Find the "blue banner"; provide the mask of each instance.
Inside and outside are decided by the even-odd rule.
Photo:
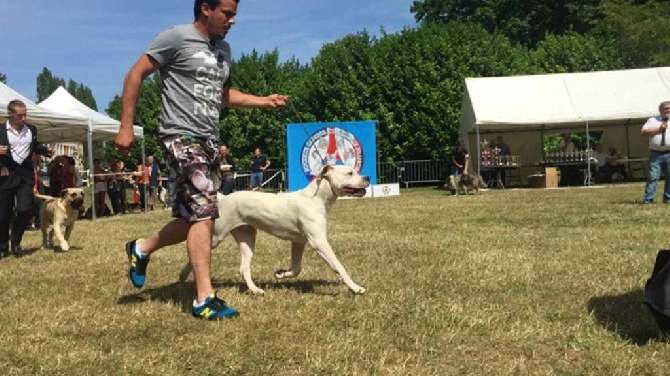
[[[354,122],[287,124],[288,190],[293,191],[299,190],[307,186],[326,164],[335,165],[347,165],[353,167],[362,175],[369,176],[371,184],[376,184],[376,121],[356,121]]]

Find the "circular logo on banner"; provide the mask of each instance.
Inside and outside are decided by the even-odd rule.
[[[303,145],[301,156],[301,164],[303,172],[309,181],[319,174],[325,165],[346,165],[351,167],[360,172],[363,165],[363,153],[361,145],[358,139],[351,133],[343,129],[336,127],[326,127],[316,132],[309,137]]]

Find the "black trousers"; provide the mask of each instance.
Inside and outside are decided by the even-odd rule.
[[[223,195],[227,195],[233,192],[234,185],[235,181],[232,177],[228,178],[224,178],[224,179],[221,185],[221,191]]]
[[[32,185],[22,182],[15,186],[16,187],[0,189],[0,246],[6,246],[10,238],[10,225],[11,227],[11,241],[13,247],[20,245],[23,235],[30,220],[32,213],[34,198],[33,189]]]

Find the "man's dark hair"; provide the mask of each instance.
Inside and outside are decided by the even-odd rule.
[[[195,17],[196,21],[202,12],[201,10],[202,4],[206,4],[208,5],[210,9],[214,9],[219,5],[222,0],[195,0],[194,5],[194,19]],[[237,4],[238,2],[239,4],[239,0],[235,0]]]

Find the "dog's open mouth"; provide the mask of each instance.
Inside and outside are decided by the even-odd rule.
[[[346,195],[356,197],[361,197],[365,196],[366,192],[366,189],[364,188],[353,187],[349,186],[345,186],[344,188],[343,186],[343,191]]]
[[[70,207],[74,209],[79,210],[84,204],[84,199],[82,198],[76,198],[70,202]]]

